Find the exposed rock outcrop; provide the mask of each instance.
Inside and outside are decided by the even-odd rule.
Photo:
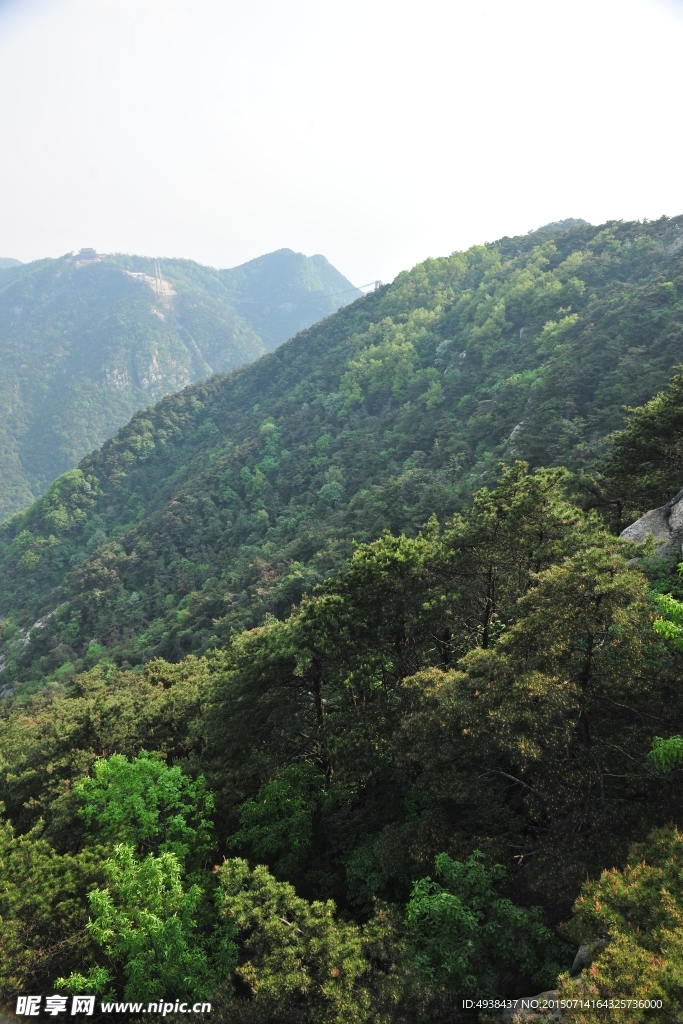
[[[521,997],[512,1001],[512,1006],[502,1011],[501,1018],[502,1024],[562,1024],[565,1018],[558,1004],[563,997],[559,990],[544,991],[536,996]],[[579,948],[574,959],[570,973],[574,979],[575,993],[580,994],[586,985],[581,972],[589,967],[593,960],[605,947],[608,941],[606,935],[586,940]]]
[[[590,966],[593,961],[602,951],[609,941],[609,937],[605,935],[606,936],[589,939],[582,943],[577,952],[571,968],[571,972],[572,977],[577,977],[582,971]]]
[[[657,556],[679,561],[683,548],[683,489],[662,507],[647,512],[639,519],[624,530],[620,535],[622,539],[643,544],[651,533],[657,547]]]

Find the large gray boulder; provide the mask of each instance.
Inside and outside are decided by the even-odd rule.
[[[683,550],[683,490],[681,490],[671,500],[661,507],[648,512],[624,530],[620,535],[622,539],[637,543],[644,543],[651,533],[657,547],[657,556],[679,561]]]

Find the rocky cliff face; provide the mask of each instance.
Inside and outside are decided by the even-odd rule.
[[[657,554],[661,557],[679,560],[683,551],[683,488],[671,500],[661,507],[648,512],[624,530],[620,535],[622,539],[643,544],[651,533],[657,547]]]

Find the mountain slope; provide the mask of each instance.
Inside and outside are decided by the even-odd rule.
[[[283,249],[255,259],[238,267],[220,272],[233,306],[262,338],[267,352],[271,351],[285,340],[336,310],[341,305],[345,305],[359,297],[360,292],[321,255],[308,257]]]
[[[154,260],[121,256],[45,260],[0,271],[0,519],[26,506],[60,473],[74,467],[83,456],[113,434],[134,412],[191,383],[250,361],[281,343],[294,331],[321,318],[361,294],[321,256],[311,258],[282,249],[233,270],[217,270],[184,260]]]
[[[412,534],[435,513],[443,520],[497,473],[498,462],[524,458],[536,465],[588,466],[607,448],[606,435],[623,424],[622,406],[640,404],[662,388],[679,357],[683,321],[683,219],[548,230],[428,261],[300,335],[249,367],[188,388],[140,414],[76,470],[59,479],[39,502],[0,529],[1,603],[6,639],[4,683],[68,674],[106,655],[130,665],[160,654],[172,659],[223,641],[233,629],[253,626],[270,611],[280,616],[320,579],[343,564],[353,541],[374,538],[385,528]]]

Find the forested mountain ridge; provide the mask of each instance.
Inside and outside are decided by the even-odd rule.
[[[566,1021],[673,1024],[683,1010],[680,781],[683,776],[683,606],[680,573],[671,558],[618,538],[618,521],[679,492],[683,467],[683,366],[654,398],[680,358],[682,220],[540,231],[427,262],[313,327],[250,366],[190,387],[148,409],[0,529],[4,653],[0,721],[0,999],[27,992],[94,993],[103,1020],[110,1000],[140,1001],[132,1019],[149,1020],[162,990],[170,1000],[207,999],[223,1024],[448,1024],[499,1019],[486,1002],[463,1014],[463,997],[494,999],[560,988]]]
[[[2,612],[9,632],[43,621],[27,643],[10,644],[4,680],[72,668],[93,644],[132,664],[157,654],[173,658],[226,639],[232,629],[255,625],[270,610],[279,616],[350,554],[352,539],[365,542],[386,528],[413,533],[434,514],[443,520],[495,473],[498,462],[526,458],[533,465],[588,466],[604,449],[607,433],[623,424],[623,405],[641,403],[662,387],[680,356],[683,217],[646,224],[616,224],[523,236],[425,263],[303,333],[247,369],[188,388],[140,414],[75,471],[60,478],[40,501],[2,527]]]
[[[76,466],[82,457],[116,432],[136,411],[191,383],[250,361],[360,294],[323,256],[306,257],[284,249],[230,270],[217,270],[184,260],[115,256],[93,258],[93,253],[0,268],[0,520],[30,504],[57,475]]]
[[[232,269],[219,271],[233,306],[258,334],[268,352],[298,332],[359,297],[361,293],[321,255],[307,257],[282,249],[250,261]]]

